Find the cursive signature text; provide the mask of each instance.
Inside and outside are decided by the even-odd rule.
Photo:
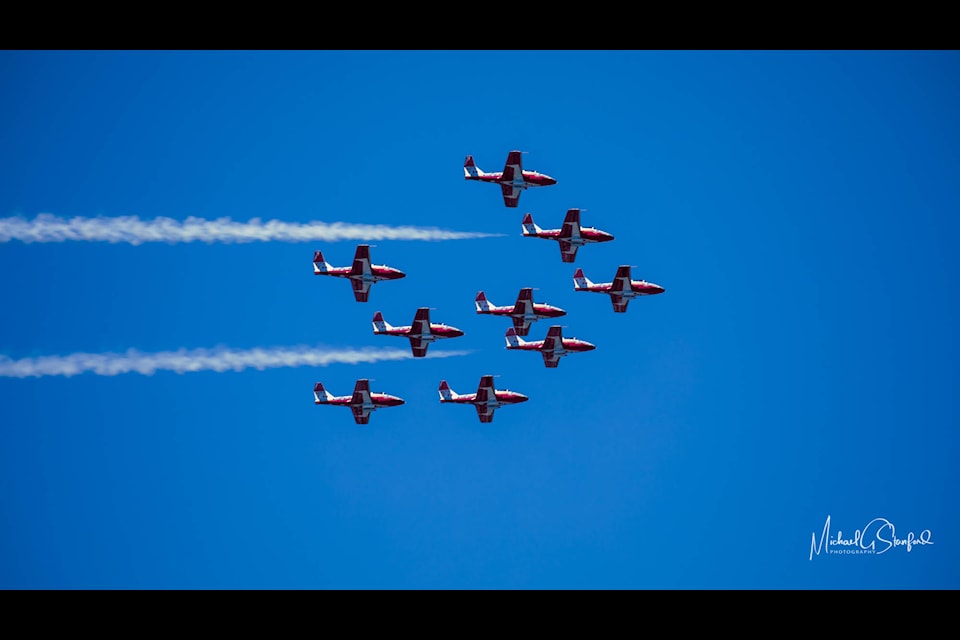
[[[869,554],[880,555],[896,547],[904,547],[908,553],[916,546],[933,545],[931,530],[926,529],[917,534],[911,531],[904,538],[897,537],[895,526],[886,518],[874,518],[862,529],[857,529],[851,537],[844,538],[842,530],[838,530],[836,536],[831,537],[830,532],[831,518],[828,514],[818,542],[816,532],[812,533],[811,540],[810,559],[824,551],[830,554]]]

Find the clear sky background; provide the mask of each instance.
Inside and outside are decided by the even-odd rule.
[[[960,55],[952,51],[564,51],[44,52],[0,52],[0,230],[14,218],[122,216],[405,225],[497,234],[492,237],[440,241],[372,240],[372,261],[405,270],[406,279],[373,285],[369,303],[356,303],[346,281],[312,276],[312,253],[319,248],[335,267],[349,264],[358,241],[156,242],[0,242],[0,588],[33,588],[903,589],[960,588],[957,363],[960,185]],[[13,369],[47,356],[212,349],[410,350],[406,340],[371,333],[375,310],[395,325],[410,324],[419,305],[466,335],[432,345],[427,359],[213,371],[16,376]],[[536,287],[535,300],[563,307],[565,333],[598,345],[547,370],[538,354],[504,350],[507,319],[476,315],[473,299],[481,288],[495,304],[511,304],[522,286]],[[889,521],[901,539],[927,531],[932,544],[868,555],[810,554],[829,516],[832,536],[851,537],[876,517]],[[505,209],[497,187],[463,180],[462,164],[469,153],[484,171],[500,171],[511,149],[523,150],[525,167],[552,175],[559,184],[522,193],[519,209]],[[575,264],[562,263],[556,242],[521,237],[521,217],[528,211],[542,228],[556,228],[570,207],[581,207],[583,223],[615,234],[615,241],[581,248]],[[573,270],[605,283],[622,263],[667,290],[614,315],[608,296],[573,292]],[[348,409],[313,405],[313,383],[345,396],[360,376],[407,401],[356,426]],[[467,394],[487,372],[531,401],[498,410],[492,423],[480,424],[473,407],[439,404],[439,380]],[[542,319],[528,337],[540,340],[551,322]]]

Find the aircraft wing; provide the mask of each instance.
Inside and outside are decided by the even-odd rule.
[[[512,318],[515,331],[518,336],[527,336],[531,325],[530,321],[523,317],[513,316]]]
[[[548,368],[557,368],[559,361],[559,356],[558,358],[552,349],[545,349],[541,351],[545,366]]]
[[[520,191],[511,184],[502,183],[501,186],[504,202],[507,207],[514,208],[518,206]]]
[[[493,376],[489,375],[482,376],[478,386],[477,396],[477,400],[480,401],[486,402],[491,395],[495,395],[493,380]]]
[[[578,247],[569,241],[564,239],[560,239],[559,242],[562,262],[569,263],[574,262],[577,254]]]
[[[503,175],[503,179],[512,181],[516,177],[522,177],[522,153],[519,151],[510,151],[506,160]]]
[[[612,294],[611,299],[613,306],[614,312],[621,313],[626,312],[629,301],[629,298],[624,297],[619,295]]]
[[[541,352],[546,367],[551,368],[557,367],[559,359],[555,352],[557,347],[562,346],[562,327],[558,325],[553,325],[549,330],[541,348]]]
[[[371,400],[369,385],[369,381],[366,379],[361,379],[356,382],[354,391],[351,400],[351,405],[370,404]]]
[[[409,337],[410,342],[412,351],[414,357],[423,357],[427,354],[428,343],[424,341],[418,337]]]
[[[611,286],[611,291],[614,292],[630,291],[632,289],[631,278],[631,271],[630,267],[626,265],[622,265],[618,269]]]
[[[532,292],[532,288],[522,288],[518,294],[513,311],[514,314],[525,314],[533,312]]]
[[[362,244],[357,246],[351,270],[351,275],[371,275],[371,267],[369,249],[369,245]]]
[[[357,380],[351,400],[351,408],[356,424],[368,424],[371,409],[362,407],[365,404],[370,404],[371,399],[369,388],[369,382],[366,378]]]
[[[580,209],[573,208],[568,210],[561,230],[560,237],[563,238],[568,238],[579,237],[581,234],[580,217]]]
[[[354,295],[357,302],[367,302],[370,289],[370,282],[366,282],[356,279],[351,278],[350,280],[352,284]]]
[[[492,422],[493,418],[494,409],[487,404],[489,394],[494,393],[493,380],[492,376],[482,376],[477,392],[475,405],[479,418],[482,423],[487,423]]]
[[[410,330],[411,335],[427,335],[431,333],[430,322],[430,313],[429,308],[419,308],[417,311]]]

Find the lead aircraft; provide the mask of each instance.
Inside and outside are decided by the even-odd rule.
[[[514,150],[509,152],[502,172],[484,172],[476,165],[472,155],[466,156],[464,167],[464,179],[469,180],[499,184],[501,188],[505,206],[511,208],[517,208],[521,192],[529,188],[554,185],[558,182],[553,178],[545,174],[530,170],[524,170],[522,164],[522,151]]]
[[[526,395],[506,389],[498,390],[494,388],[493,375],[483,375],[480,380],[477,392],[468,394],[458,394],[450,388],[446,380],[442,380],[439,387],[440,403],[474,404],[481,423],[488,423],[492,422],[495,410],[503,406],[524,402],[529,399]]]
[[[332,276],[350,279],[356,302],[367,302],[371,285],[382,280],[393,280],[405,277],[405,273],[397,269],[384,265],[375,265],[370,262],[370,245],[360,244],[356,249],[352,265],[348,267],[334,267],[326,262],[321,251],[315,251],[313,261],[314,275]]]
[[[322,382],[315,383],[314,387],[315,405],[325,404],[350,407],[356,424],[368,424],[370,415],[374,411],[384,407],[404,405],[405,401],[401,398],[384,393],[370,391],[369,379],[357,379],[353,393],[349,396],[334,396],[324,389]]]

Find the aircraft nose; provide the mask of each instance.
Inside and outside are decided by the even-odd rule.
[[[557,180],[552,178],[547,178],[547,186],[553,185],[557,184]]]
[[[660,294],[664,292],[665,292],[665,288],[664,288],[659,285],[658,285],[651,283],[651,287],[652,286],[654,290],[654,294]]]
[[[517,394],[517,402],[525,402],[529,400],[529,397],[523,394]]]

